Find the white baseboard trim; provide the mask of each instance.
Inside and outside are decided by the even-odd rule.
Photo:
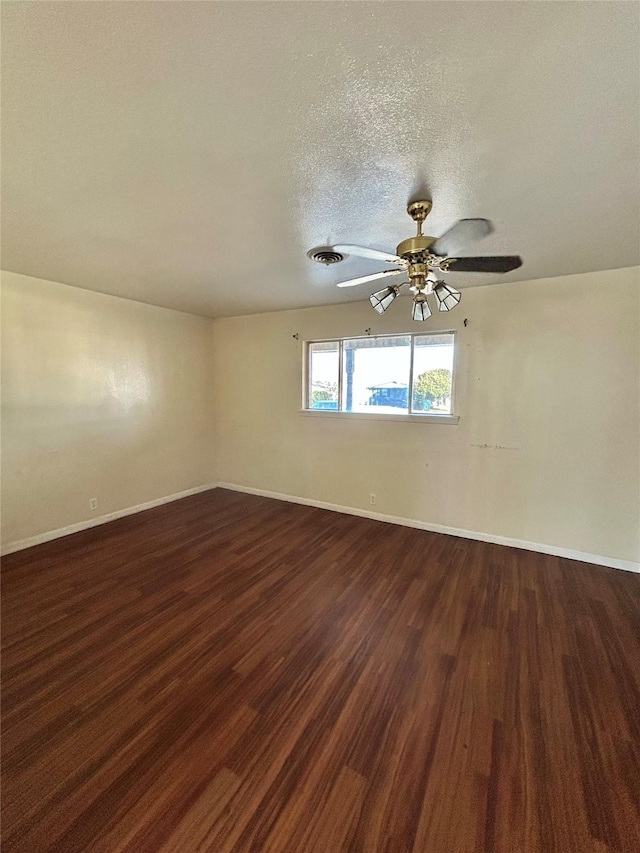
[[[300,504],[414,528],[470,539],[532,551],[622,570],[640,573],[640,562],[629,561],[616,558],[588,553],[565,548],[463,529],[425,522],[420,520],[391,516],[363,509],[356,508],[295,496],[229,483],[217,483],[218,487],[231,490]]]
[[[369,510],[351,507],[230,483],[209,483],[84,521],[2,546],[1,554],[5,555],[118,519],[133,514],[212,489],[216,487],[319,508],[413,528],[523,549],[622,570],[640,573],[640,563],[554,546],[426,522],[419,520],[387,515]]]
[[[176,493],[100,516],[82,521],[65,527],[39,534],[29,538],[9,543],[2,547],[1,554],[5,555],[87,529],[127,516],[193,495],[216,488],[217,483],[210,483]]]

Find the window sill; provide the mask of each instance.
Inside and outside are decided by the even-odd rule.
[[[442,414],[406,415],[400,414],[396,415],[390,414],[384,414],[322,410],[300,409],[299,412],[306,416],[321,418],[332,418],[371,421],[391,421],[401,423],[411,422],[412,423],[427,423],[445,425],[453,425],[458,424],[460,419],[458,415]]]

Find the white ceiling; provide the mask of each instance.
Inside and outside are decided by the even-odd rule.
[[[3,4],[3,268],[212,317],[364,299],[375,286],[338,291],[332,283],[381,268],[379,263],[351,258],[334,268],[319,267],[304,256],[309,247],[330,242],[357,242],[388,250],[415,231],[404,210],[408,199],[426,189],[435,202],[425,233],[439,235],[458,218],[480,216],[494,220],[497,232],[468,253],[521,253],[524,267],[505,276],[449,274],[455,286],[521,280],[633,265],[639,263],[639,4],[623,2],[392,2],[388,3],[286,2],[9,2]]]

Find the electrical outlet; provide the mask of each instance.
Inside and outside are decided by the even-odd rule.
[[[376,494],[372,493],[369,496],[369,502],[371,505],[375,505],[376,503]]]
[[[90,498],[89,503],[90,510],[97,510],[98,506],[98,502],[97,498],[93,497],[95,498]]]

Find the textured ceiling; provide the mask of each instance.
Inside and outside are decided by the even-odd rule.
[[[381,264],[352,258],[331,269],[312,264],[304,253],[315,244],[353,241],[389,250],[414,231],[404,209],[409,198],[427,189],[435,204],[424,231],[437,236],[458,218],[480,216],[495,220],[496,232],[477,247],[478,253],[521,253],[524,267],[505,276],[449,274],[454,286],[521,280],[633,265],[639,262],[639,143],[638,4],[623,2],[425,2],[421,3],[251,2],[11,2],[3,4],[3,268],[213,317],[362,299],[374,288],[335,289],[335,281],[375,271]]]

